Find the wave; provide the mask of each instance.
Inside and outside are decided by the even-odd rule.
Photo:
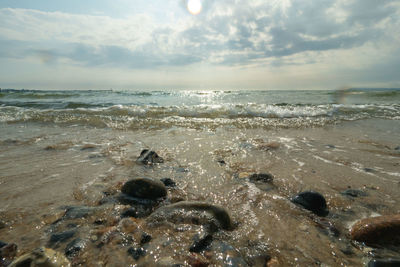
[[[187,127],[216,127],[226,125],[237,127],[299,127],[318,126],[345,121],[373,118],[396,119],[400,118],[400,105],[304,105],[280,104],[276,105],[256,104],[236,105],[232,104],[218,105],[172,106],[158,107],[160,106],[138,105],[116,105],[105,107],[87,107],[85,103],[81,107],[76,102],[72,105],[67,105],[65,109],[47,109],[27,108],[4,106],[0,107],[0,122],[13,123],[27,122],[60,124],[65,125],[82,125],[102,128],[125,129],[131,129],[178,126]]]

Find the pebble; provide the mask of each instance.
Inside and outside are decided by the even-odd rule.
[[[176,187],[176,183],[170,178],[163,178],[159,180],[167,187]]]
[[[131,256],[136,260],[138,260],[140,257],[145,256],[146,252],[147,251],[143,248],[142,247],[138,248],[130,247],[127,252]]]
[[[155,180],[148,178],[136,178],[131,180],[130,180],[124,184],[121,190],[123,193],[133,197],[148,199],[156,199],[164,197],[168,194],[165,185],[161,181]]]
[[[291,203],[292,202],[301,206],[306,209],[311,211],[315,214],[319,216],[325,216],[329,213],[325,199],[320,193],[311,191],[306,191],[300,193],[291,199]]]
[[[67,245],[65,249],[65,254],[68,258],[72,258],[79,254],[86,246],[87,241],[80,238],[76,238]]]
[[[65,256],[60,253],[48,248],[43,247],[35,250],[29,253],[25,254],[18,258],[9,265],[9,267],[23,267],[27,266],[48,267],[68,267],[72,265]]]
[[[75,235],[77,231],[74,229],[70,230],[68,230],[63,232],[57,233],[52,234],[50,238],[49,243],[48,243],[50,247],[52,247],[58,244],[66,241],[71,238]]]
[[[151,165],[157,163],[162,163],[164,162],[163,158],[158,155],[155,151],[147,150],[149,149],[143,149],[141,153],[137,160],[137,162],[139,162],[146,165]]]
[[[148,217],[148,223],[152,224],[161,222],[165,221],[169,221],[177,223],[183,223],[202,224],[206,225],[213,226],[227,230],[231,230],[233,227],[233,223],[231,218],[229,214],[225,208],[205,202],[191,201],[182,201],[170,205],[164,206],[158,209],[154,212]]]
[[[274,181],[273,180],[273,175],[272,175],[268,173],[256,173],[258,174],[253,174],[249,176],[249,180],[253,182],[262,182],[266,183]]]
[[[152,209],[146,206],[141,205],[137,205],[125,210],[121,213],[121,217],[124,218],[128,217],[139,218],[143,218],[148,216],[152,213]]]
[[[363,242],[369,246],[399,245],[400,245],[400,213],[395,215],[390,215],[367,218],[361,220],[354,224],[350,230],[351,238],[356,241]]]
[[[353,197],[364,197],[368,195],[367,193],[361,190],[355,189],[348,189],[346,190],[341,192],[342,195]]]

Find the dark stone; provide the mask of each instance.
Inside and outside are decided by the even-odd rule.
[[[373,259],[368,263],[367,267],[396,267],[400,266],[400,259]]]
[[[163,178],[159,180],[167,187],[176,187],[176,183],[170,178]]]
[[[329,236],[338,237],[340,236],[340,232],[336,226],[330,221],[324,218],[321,218],[319,217],[314,219],[315,225],[325,234]]]
[[[146,252],[146,250],[144,248],[140,247],[141,248],[136,248],[130,247],[127,252],[131,256],[136,260],[138,260],[140,257],[145,256]]]
[[[221,165],[226,165],[226,162],[223,160],[217,160],[217,162]]]
[[[329,144],[325,146],[328,148],[332,148],[331,149],[337,148],[333,145]]]
[[[205,232],[200,235],[195,235],[193,244],[190,246],[189,251],[192,252],[198,253],[205,250],[206,249],[210,246],[213,240],[212,234]]]
[[[143,232],[141,237],[140,244],[142,245],[147,243],[151,241],[152,240],[152,236],[148,234],[145,232]]]
[[[57,243],[61,243],[66,241],[74,236],[77,231],[74,228],[73,230],[63,231],[65,232],[56,233],[52,234],[49,241],[49,246],[53,246],[57,244]]]
[[[367,218],[361,220],[354,224],[350,232],[352,239],[361,242],[363,242],[369,246],[400,245],[400,213],[395,215],[390,215]]]
[[[306,209],[311,211],[315,214],[319,216],[327,216],[329,212],[327,208],[326,200],[325,199],[320,193],[311,191],[306,191],[300,193],[291,199],[291,203],[292,202],[301,206]]]
[[[0,249],[0,259],[3,258],[12,259],[16,256],[17,252],[17,245],[13,243],[9,244],[2,242]]]
[[[148,222],[151,224],[155,224],[167,221],[175,223],[184,223],[199,224],[203,225],[210,226],[210,229],[217,228],[221,228],[227,230],[231,230],[233,227],[233,223],[227,210],[223,207],[204,202],[190,201],[182,201],[176,203],[159,208],[148,217]]]
[[[398,146],[394,148],[394,150],[399,151],[400,151],[400,146]]]
[[[136,178],[129,181],[124,184],[121,190],[123,193],[133,197],[149,199],[156,199],[164,197],[168,194],[165,185],[161,181],[153,180],[149,178]]]
[[[342,195],[353,197],[363,197],[367,196],[367,193],[361,190],[353,189],[348,189],[346,190],[341,192]]]
[[[249,180],[253,182],[262,182],[266,183],[274,181],[273,180],[273,176],[271,174],[267,173],[261,173],[257,174],[253,174],[249,176]]]
[[[78,238],[76,239],[75,239],[68,244],[65,249],[65,255],[70,258],[72,258],[79,254],[86,246],[88,241]]]
[[[371,168],[364,168],[364,171],[367,172],[371,173],[375,172],[375,170]]]
[[[152,212],[153,210],[150,208],[146,206],[139,205],[137,206],[133,206],[133,207],[123,211],[121,214],[121,217],[124,218],[128,217],[139,218],[143,218],[149,216]]]
[[[63,217],[63,219],[75,219],[84,218],[86,217],[96,209],[92,207],[82,206],[71,206],[73,207],[68,207]]]
[[[156,152],[147,149],[143,149],[141,153],[137,160],[137,161],[146,165],[149,165],[157,163],[162,163],[164,162],[163,158],[159,156]]]

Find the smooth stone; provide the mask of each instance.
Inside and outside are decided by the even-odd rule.
[[[230,244],[219,241],[215,241],[209,249],[219,256],[217,258],[223,261],[221,265],[219,266],[240,267],[245,267],[249,266],[243,258],[241,254],[233,247]]]
[[[95,211],[95,208],[91,207],[83,206],[71,206],[73,207],[68,207],[63,217],[63,219],[75,219],[84,218],[94,211]]]
[[[328,212],[326,201],[325,199],[320,193],[311,191],[306,191],[300,193],[291,199],[291,202],[297,204],[319,216],[324,216],[328,215],[329,211]]]
[[[176,183],[170,178],[163,178],[159,180],[167,187],[176,187]]]
[[[146,252],[146,250],[144,248],[140,247],[141,248],[136,248],[130,247],[127,252],[131,256],[136,260],[137,260],[142,257],[145,256]]]
[[[61,243],[66,241],[71,238],[76,234],[77,230],[75,229],[71,230],[68,230],[63,232],[57,233],[52,234],[49,241],[49,246],[53,246],[57,244],[57,243]]]
[[[253,174],[249,176],[249,180],[253,182],[262,182],[266,183],[274,181],[273,180],[273,175],[272,175],[268,173],[256,173],[258,174]]]
[[[11,263],[8,267],[24,267],[28,266],[43,267],[68,267],[72,265],[65,256],[60,253],[48,248],[40,248],[31,252],[20,257]]]
[[[142,150],[140,155],[137,160],[137,161],[146,165],[149,165],[157,163],[162,163],[164,162],[163,158],[158,155],[155,151],[147,150],[149,149],[145,149],[143,150]]]
[[[166,221],[169,221],[177,223],[183,223],[183,222],[195,224],[201,224],[214,226],[227,230],[231,230],[233,227],[233,223],[231,218],[229,214],[225,208],[205,202],[189,201],[182,201],[173,204],[161,207],[151,214],[148,218],[148,223],[154,223]]]
[[[76,238],[67,245],[65,249],[65,254],[68,258],[72,258],[79,254],[86,246],[87,245],[87,241],[80,238]]]
[[[148,178],[136,178],[131,180],[130,180],[123,185],[121,191],[126,194],[133,197],[149,199],[156,199],[164,197],[168,194],[165,185],[161,181],[155,180]]]
[[[208,248],[211,244],[213,240],[213,238],[211,234],[206,232],[203,232],[203,233],[194,237],[194,241],[192,245],[190,246],[189,251],[192,252],[198,253]]]
[[[400,266],[400,259],[373,259],[368,263],[367,267],[396,267]]]
[[[350,232],[352,239],[357,241],[362,242],[370,246],[383,245],[400,245],[400,213],[395,215],[390,215],[374,217],[363,219],[354,224]]]
[[[348,189],[346,190],[341,192],[342,195],[353,197],[363,197],[367,196],[367,193],[361,190],[355,189]]]

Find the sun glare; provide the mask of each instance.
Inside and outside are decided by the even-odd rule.
[[[187,4],[187,8],[190,13],[194,15],[196,15],[200,13],[202,9],[202,7],[201,0],[188,0]]]

